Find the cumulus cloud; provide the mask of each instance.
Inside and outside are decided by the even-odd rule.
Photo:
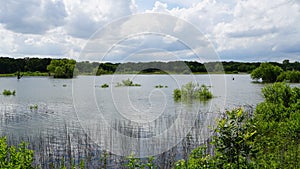
[[[0,55],[50,55],[71,57],[78,56],[84,45],[92,34],[114,21],[121,18],[138,12],[155,13],[162,13],[177,17],[187,21],[194,25],[204,36],[198,38],[206,38],[211,41],[222,60],[275,60],[281,60],[284,56],[299,61],[300,52],[299,48],[300,42],[300,3],[296,0],[279,0],[275,1],[267,0],[239,0],[235,1],[227,0],[193,0],[189,1],[179,0],[150,0],[145,1],[125,0],[33,0],[21,1],[14,0],[10,1],[0,1],[0,44]],[[161,31],[169,29],[169,26],[161,27],[168,24],[173,26],[171,31],[178,36],[173,39],[168,37],[160,38],[147,37],[146,39],[131,39],[130,43],[121,43],[115,53],[122,52],[126,55],[125,50],[135,52],[142,50],[143,56],[148,51],[150,56],[156,53],[159,57],[163,52],[145,50],[147,48],[159,48],[192,58],[187,50],[178,45],[178,40],[197,38],[182,31],[190,29],[179,20],[176,24],[172,21],[165,20],[161,23],[152,18],[145,19],[137,18],[136,20],[112,26],[113,31],[104,33],[115,33],[100,36],[105,39],[99,46],[114,45],[116,39],[120,36],[126,36],[139,30],[143,31],[152,30]],[[197,52],[205,50],[205,44],[199,42]],[[208,42],[207,39],[200,42]]]
[[[72,36],[85,39],[88,38],[99,29],[100,29],[107,24],[121,17],[125,16],[130,15],[136,11],[135,1],[131,0],[117,0],[113,1],[107,0],[89,0],[85,1],[77,0],[70,1],[66,0],[66,5],[69,12],[69,17],[67,18],[66,31]]]
[[[24,1],[18,1],[14,0],[12,1],[0,1],[0,22],[4,25],[6,29],[11,30],[18,33],[31,34],[42,34],[49,30],[49,29],[63,25],[65,21],[66,13],[64,3],[61,1],[32,0],[28,0],[25,4]]]

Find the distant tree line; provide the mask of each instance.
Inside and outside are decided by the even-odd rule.
[[[118,73],[129,73],[133,72],[142,73],[163,73],[167,72],[172,73],[187,73],[194,72],[192,73],[214,72],[237,73],[241,72],[250,73],[255,69],[259,67],[261,63],[259,62],[236,62],[232,61],[228,62],[225,61],[221,62],[215,62],[201,63],[193,61],[173,61],[171,62],[145,62],[147,63],[141,62],[135,63],[131,62],[125,63],[103,63],[99,64],[99,68],[97,72],[97,75],[105,74],[109,74],[117,72]],[[280,67],[283,71],[291,70],[295,70],[300,71],[300,62],[294,62],[292,63],[287,60],[284,60],[283,63],[272,62],[268,62],[268,64]]]
[[[232,61],[228,62],[227,61],[217,62],[201,63],[194,61],[182,61],[160,62],[141,62],[135,63],[131,62],[125,63],[103,63],[84,61],[82,62],[77,62],[75,67],[69,65],[69,67],[77,73],[82,74],[95,74],[99,75],[104,74],[111,74],[116,72],[123,73],[133,73],[131,72],[140,73],[181,73],[181,74],[193,72],[194,73],[216,72],[235,73],[241,72],[250,73],[255,69],[259,67],[261,63],[259,62],[236,62]],[[18,58],[0,57],[0,74],[9,74],[19,72],[55,72],[54,68],[46,69],[50,64],[52,60],[64,60],[67,64],[66,60],[71,60],[69,59],[62,59],[40,58]],[[267,62],[271,65],[280,67],[284,71],[300,71],[300,62],[289,62],[289,60],[285,60],[281,63],[275,62]],[[58,68],[58,72],[62,72],[62,69]],[[71,64],[75,64],[73,60]],[[53,63],[58,64],[57,61]],[[59,66],[62,68],[63,66]]]
[[[0,57],[0,74],[6,74],[20,72],[29,72],[27,71],[34,72],[38,71],[41,72],[47,72],[47,66],[50,64],[51,60],[50,58],[16,58],[18,59],[5,57]]]

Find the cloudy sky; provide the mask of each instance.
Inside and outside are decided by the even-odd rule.
[[[90,43],[96,35],[100,40],[95,48],[103,48],[107,52],[97,53],[97,57],[100,61],[106,53],[107,60],[119,61],[125,58],[129,61],[142,60],[171,60],[175,58],[186,60],[200,60],[191,54],[191,49],[198,54],[205,55],[208,50],[202,48],[211,48],[221,60],[250,61],[280,61],[287,59],[294,61],[300,61],[300,0],[188,0],[162,0],[158,1],[152,0],[26,0],[11,0],[7,1],[1,0],[0,5],[0,56],[21,57],[46,57],[59,58],[64,57],[82,60],[98,60],[81,57],[82,53],[86,53],[88,46],[96,45]],[[163,14],[184,21],[186,25],[178,35],[171,32],[159,32],[155,35],[155,30],[161,30],[176,23],[172,19],[142,18],[135,18],[128,21],[119,21],[123,18],[146,13],[146,14]],[[203,45],[202,42],[193,41],[194,46],[187,42],[194,37],[188,27],[196,27],[203,38],[212,45]],[[101,30],[116,30],[101,36]],[[110,44],[112,37],[120,40]],[[114,37],[117,30],[119,32],[128,32],[118,34],[118,38]],[[196,42],[201,49],[195,47]],[[136,28],[143,24],[144,27]]]

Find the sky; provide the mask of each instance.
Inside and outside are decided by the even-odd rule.
[[[2,0],[0,4],[0,56],[11,57],[72,58],[78,60],[109,61],[115,62],[134,61],[192,60],[199,61],[216,60],[253,62],[254,61],[275,61],[280,62],[286,59],[293,61],[300,61],[300,0],[294,0],[173,0],[57,0],[14,0],[6,1]]]

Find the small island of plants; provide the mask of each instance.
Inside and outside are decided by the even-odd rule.
[[[105,83],[106,84],[102,84],[101,87],[102,88],[108,88],[109,86],[109,85]]]
[[[8,96],[12,95],[15,96],[16,92],[15,90],[12,91],[5,89],[4,90],[2,93],[3,95]]]
[[[141,86],[141,84],[133,83],[133,80],[132,82],[129,78],[126,80],[122,80],[122,83],[118,82],[116,86],[116,87],[129,86]]]
[[[155,88],[168,88],[168,86],[164,86],[159,84],[160,85],[156,85]]]
[[[197,82],[196,84],[191,82],[190,82],[185,85],[182,86],[181,89],[175,89],[173,92],[173,96],[175,101],[183,100],[187,100],[198,99],[202,101],[205,101],[211,99],[213,96],[211,92],[209,91],[208,86],[207,86],[203,84],[200,86]]]

